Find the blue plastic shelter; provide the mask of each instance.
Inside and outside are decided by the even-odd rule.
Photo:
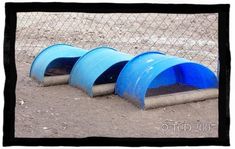
[[[147,52],[139,55],[135,57],[127,63],[120,73],[117,80],[115,88],[115,93],[122,97],[132,100],[138,103],[144,109],[144,102],[146,93],[148,89],[171,85],[178,83],[189,85],[195,87],[199,89],[213,88],[217,88],[218,84],[217,78],[211,70],[204,66],[195,62],[190,61],[185,59],[173,56],[166,55],[156,52]]]
[[[93,97],[92,87],[95,85],[101,84],[112,83],[116,82],[116,80],[120,72],[124,66],[133,56],[120,52],[119,52],[112,48],[108,47],[98,47],[91,50],[81,57],[75,64],[71,72],[69,83],[71,85],[79,88],[83,90],[88,93],[89,96]]]
[[[31,65],[30,73],[30,77],[34,78],[40,82],[43,82],[44,78],[47,73],[48,72],[53,69],[64,69],[67,74],[69,74],[73,66],[78,59],[88,51],[83,49],[82,49],[65,44],[54,44],[56,45],[52,45],[44,49],[36,56]]]

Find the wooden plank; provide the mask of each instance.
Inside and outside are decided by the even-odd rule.
[[[204,100],[209,99],[214,99],[218,98],[218,89],[200,89],[202,90],[197,90],[182,92],[175,93],[163,95],[146,97],[145,100],[145,109],[148,109],[161,107],[174,105],[178,104],[182,104],[191,102],[195,102]]]
[[[92,89],[93,93],[93,97],[98,96],[106,95],[114,93],[115,85],[115,83],[110,83],[106,84],[94,85]]]
[[[56,76],[49,76],[45,77],[43,82],[43,86],[50,86],[55,85],[68,84],[69,79],[69,75],[60,75]]]

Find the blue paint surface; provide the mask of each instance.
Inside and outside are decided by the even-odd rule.
[[[44,49],[37,55],[31,65],[30,73],[30,77],[32,77],[39,81],[39,82],[43,82],[46,72],[51,68],[63,68],[68,67],[68,69],[72,69],[72,66],[78,58],[85,54],[88,51],[83,49],[82,49],[65,44],[55,44]],[[70,72],[69,70],[68,73]]]
[[[100,84],[116,82],[117,76],[118,78],[119,73],[124,66],[133,56],[120,52],[119,52],[112,48],[108,47],[98,47],[91,50],[81,57],[76,63],[73,68],[71,72],[69,83],[71,85],[79,88],[83,90],[88,93],[88,95],[92,97],[93,95],[92,89],[93,85]]]
[[[149,88],[157,88],[161,86],[173,85],[174,84],[179,83],[187,85],[193,86],[200,89],[213,88],[217,88],[218,84],[217,78],[213,72],[206,67],[200,64],[178,57],[161,54],[157,52],[147,52],[141,54],[130,60],[122,70],[119,75],[116,85],[115,89],[115,93],[122,97],[133,100],[139,103],[142,108],[144,108],[144,101],[146,93]]]

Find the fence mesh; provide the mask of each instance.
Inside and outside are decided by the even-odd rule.
[[[204,14],[173,14],[151,13],[70,13],[32,12],[20,13],[17,13],[16,48],[16,60],[31,63],[33,59],[43,48],[56,43],[66,43],[85,49],[89,49],[103,45],[109,46],[115,48],[120,51],[134,55],[136,55],[146,51],[159,51],[164,53],[181,57],[201,63],[208,67],[216,73],[217,71],[218,47],[218,13]]]

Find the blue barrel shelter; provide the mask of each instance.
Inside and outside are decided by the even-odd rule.
[[[211,70],[204,66],[195,62],[190,61],[186,59],[177,57],[175,56],[165,55],[158,52],[145,52],[135,57],[127,63],[120,73],[117,80],[115,88],[115,93],[124,98],[129,99],[133,101],[139,105],[143,110],[145,106],[145,97],[148,89],[156,88],[164,86],[172,85],[178,83],[192,86],[198,89],[218,88],[218,84],[217,77]]]
[[[85,91],[88,95],[92,97],[98,95],[94,93],[94,86],[105,84],[115,83],[117,78],[120,72],[125,65],[133,56],[120,52],[115,49],[108,47],[101,46],[103,47],[98,47],[91,50],[81,57],[75,64],[71,72],[70,78],[69,80],[69,84],[75,87],[77,87]],[[112,89],[111,92],[101,93],[99,95],[107,94],[112,92]],[[105,87],[100,88],[104,90]],[[115,84],[113,86],[113,91],[114,89]]]
[[[42,83],[43,83],[45,76],[62,75],[70,74],[70,72],[73,66],[78,59],[88,51],[83,49],[82,49],[65,44],[56,44],[48,47],[44,49],[36,56],[31,65],[30,73],[29,76],[33,78]]]

